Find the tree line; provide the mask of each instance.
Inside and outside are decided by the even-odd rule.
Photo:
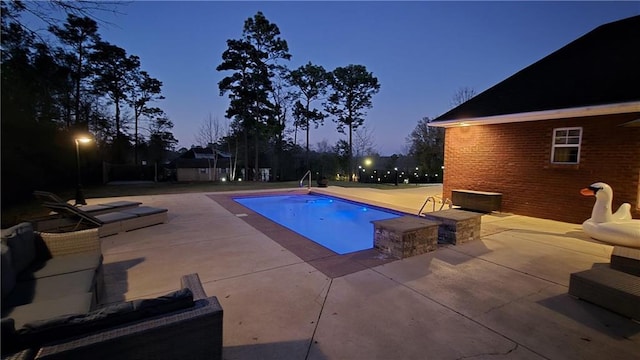
[[[123,164],[139,164],[142,159],[153,162],[165,160],[167,151],[173,150],[177,142],[172,133],[173,123],[155,102],[162,100],[162,82],[143,70],[139,56],[128,54],[125,49],[101,39],[98,23],[72,3],[51,2],[65,10],[70,10],[64,23],[57,22],[46,13],[28,7],[39,4],[17,1],[2,1],[1,29],[2,43],[1,59],[2,174],[3,206],[24,197],[26,193],[43,186],[51,188],[68,186],[75,175],[74,137],[90,134],[94,141],[90,149],[83,149],[87,166],[100,166],[101,161]],[[45,34],[31,30],[20,17],[25,11],[44,19],[48,26]],[[86,171],[88,175],[102,172]]]
[[[143,69],[140,58],[101,38],[98,23],[76,4],[101,6],[100,2],[65,2],[27,3],[19,1],[2,1],[2,93],[2,207],[30,196],[34,189],[70,188],[76,175],[75,136],[90,133],[95,141],[90,149],[83,149],[84,176],[102,175],[101,162],[138,165],[143,161],[165,163],[178,142],[171,132],[174,124],[157,104],[163,99],[161,82]],[[243,179],[257,180],[260,167],[271,168],[272,180],[297,180],[307,169],[318,175],[341,173],[346,179],[356,172],[358,157],[377,156],[370,128],[364,125],[367,110],[373,108],[372,98],[380,89],[380,81],[363,65],[351,64],[330,70],[311,62],[294,69],[285,66],[291,57],[286,40],[281,37],[278,27],[259,12],[246,20],[240,38],[229,40],[216,69],[226,75],[218,84],[219,96],[228,96],[229,104],[225,114],[229,122],[225,132],[210,116],[198,135],[200,144],[232,155],[234,172],[236,165],[244,170]],[[407,139],[407,154],[416,165],[432,173],[442,165],[444,136],[441,129],[429,127],[429,118],[423,118]],[[46,37],[24,25],[19,16],[35,4],[53,4],[68,13],[64,22],[57,21],[43,12],[38,16],[48,23]],[[321,126],[330,118],[339,132],[348,136],[334,145],[322,141],[312,150],[309,142],[311,129]],[[299,130],[305,133],[305,148],[298,146],[296,138]],[[87,178],[86,182],[101,182],[98,178]]]
[[[366,110],[372,108],[372,98],[380,89],[379,80],[362,65],[352,64],[329,71],[322,66],[310,62],[293,70],[284,65],[291,57],[286,40],[281,37],[279,27],[267,19],[261,11],[245,21],[241,38],[227,40],[227,48],[222,55],[222,61],[217,67],[217,71],[232,72],[218,83],[220,95],[228,95],[229,105],[226,111],[226,118],[231,119],[230,136],[237,136],[241,144],[245,177],[257,180],[259,175],[261,153],[265,151],[264,146],[269,147],[272,154],[270,166],[278,172],[278,163],[287,147],[295,146],[286,138],[287,122],[291,116],[296,133],[299,128],[306,132],[305,160],[304,169],[322,172],[318,163],[312,164],[310,154],[309,133],[312,126],[318,128],[328,116],[335,122],[338,132],[348,135],[348,144],[340,144],[344,149],[348,164],[341,170],[347,174],[354,174],[353,151],[353,133],[365,122]]]
[[[309,62],[295,69],[288,68],[286,63],[291,57],[286,40],[282,38],[278,26],[267,19],[261,11],[245,20],[241,38],[227,40],[227,48],[222,55],[222,61],[216,69],[230,74],[217,83],[220,95],[227,95],[230,101],[225,115],[231,122],[225,137],[201,130],[199,138],[209,139],[208,143],[201,141],[202,146],[213,146],[241,156],[245,175],[249,179],[257,179],[260,165],[261,154],[269,153],[269,164],[265,165],[273,170],[274,179],[288,179],[279,163],[285,163],[294,154],[299,154],[296,136],[299,129],[305,133],[304,160],[293,176],[300,176],[309,169],[314,174],[330,174],[341,173],[351,180],[353,174],[357,174],[358,157],[369,156],[378,157],[370,130],[364,126],[366,111],[373,107],[372,98],[380,89],[380,81],[363,65],[351,64],[328,71],[321,65]],[[425,117],[417,121],[416,127],[406,139],[407,143],[406,157],[426,174],[442,173],[444,158],[444,130],[430,126],[431,118]],[[320,142],[315,152],[310,149],[310,129],[322,126],[327,118],[331,118],[339,133],[347,135],[347,140],[340,140],[333,146]],[[462,87],[453,95],[452,106],[457,106],[475,96],[475,91],[468,87]],[[202,127],[211,129],[211,117]],[[293,142],[289,135],[292,131],[294,135]],[[290,123],[294,129],[286,127]]]

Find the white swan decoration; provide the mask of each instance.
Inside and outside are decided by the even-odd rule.
[[[609,185],[600,181],[591,185],[587,188],[581,190],[581,194],[587,196],[596,196],[596,202],[592,211],[591,218],[585,221],[582,225],[583,230],[592,238],[616,245],[636,248],[640,248],[640,220],[631,219],[630,204],[626,203],[622,204],[616,212],[612,213],[611,207],[612,205],[613,191]]]

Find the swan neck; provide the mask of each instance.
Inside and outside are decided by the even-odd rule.
[[[612,215],[611,208],[612,200],[609,198],[597,198],[596,202],[592,210],[591,219],[597,223],[608,222],[612,221]]]

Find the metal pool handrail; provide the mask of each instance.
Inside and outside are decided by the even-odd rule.
[[[302,187],[303,185],[303,183],[306,177],[308,176],[308,189],[311,189],[311,170],[308,170],[305,174],[301,179],[299,183],[299,186]]]
[[[429,198],[428,196],[422,206],[418,212],[418,216],[421,216],[422,212],[422,211],[430,200],[431,201],[433,202],[433,208],[435,212],[435,199],[433,196],[429,196]]]
[[[439,202],[435,196],[428,196],[422,206],[418,212],[418,216],[422,216],[422,212],[424,208],[425,208],[429,201],[433,201],[433,207],[432,211],[435,211],[437,201],[438,202]],[[448,198],[447,198],[441,202],[442,204],[439,210],[443,210],[444,206],[448,204],[450,210],[453,206],[453,205],[452,201]]]

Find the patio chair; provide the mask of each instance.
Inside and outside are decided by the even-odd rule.
[[[75,207],[67,203],[51,202],[44,202],[42,205],[54,211],[62,217],[58,223],[54,227],[58,230],[63,230],[69,228],[76,230],[83,228],[99,227],[99,236],[103,237],[158,224],[167,222],[167,209],[147,206],[140,206],[133,208],[96,215],[83,211],[82,208]],[[48,224],[49,228],[53,225]],[[37,228],[41,231],[40,227]]]
[[[142,204],[141,202],[129,201],[115,201],[113,202],[108,202],[95,205],[91,205],[75,206],[78,208],[83,210],[84,212],[96,215],[138,207]],[[67,203],[67,202],[54,193],[43,191],[34,191],[33,195],[43,203]]]

